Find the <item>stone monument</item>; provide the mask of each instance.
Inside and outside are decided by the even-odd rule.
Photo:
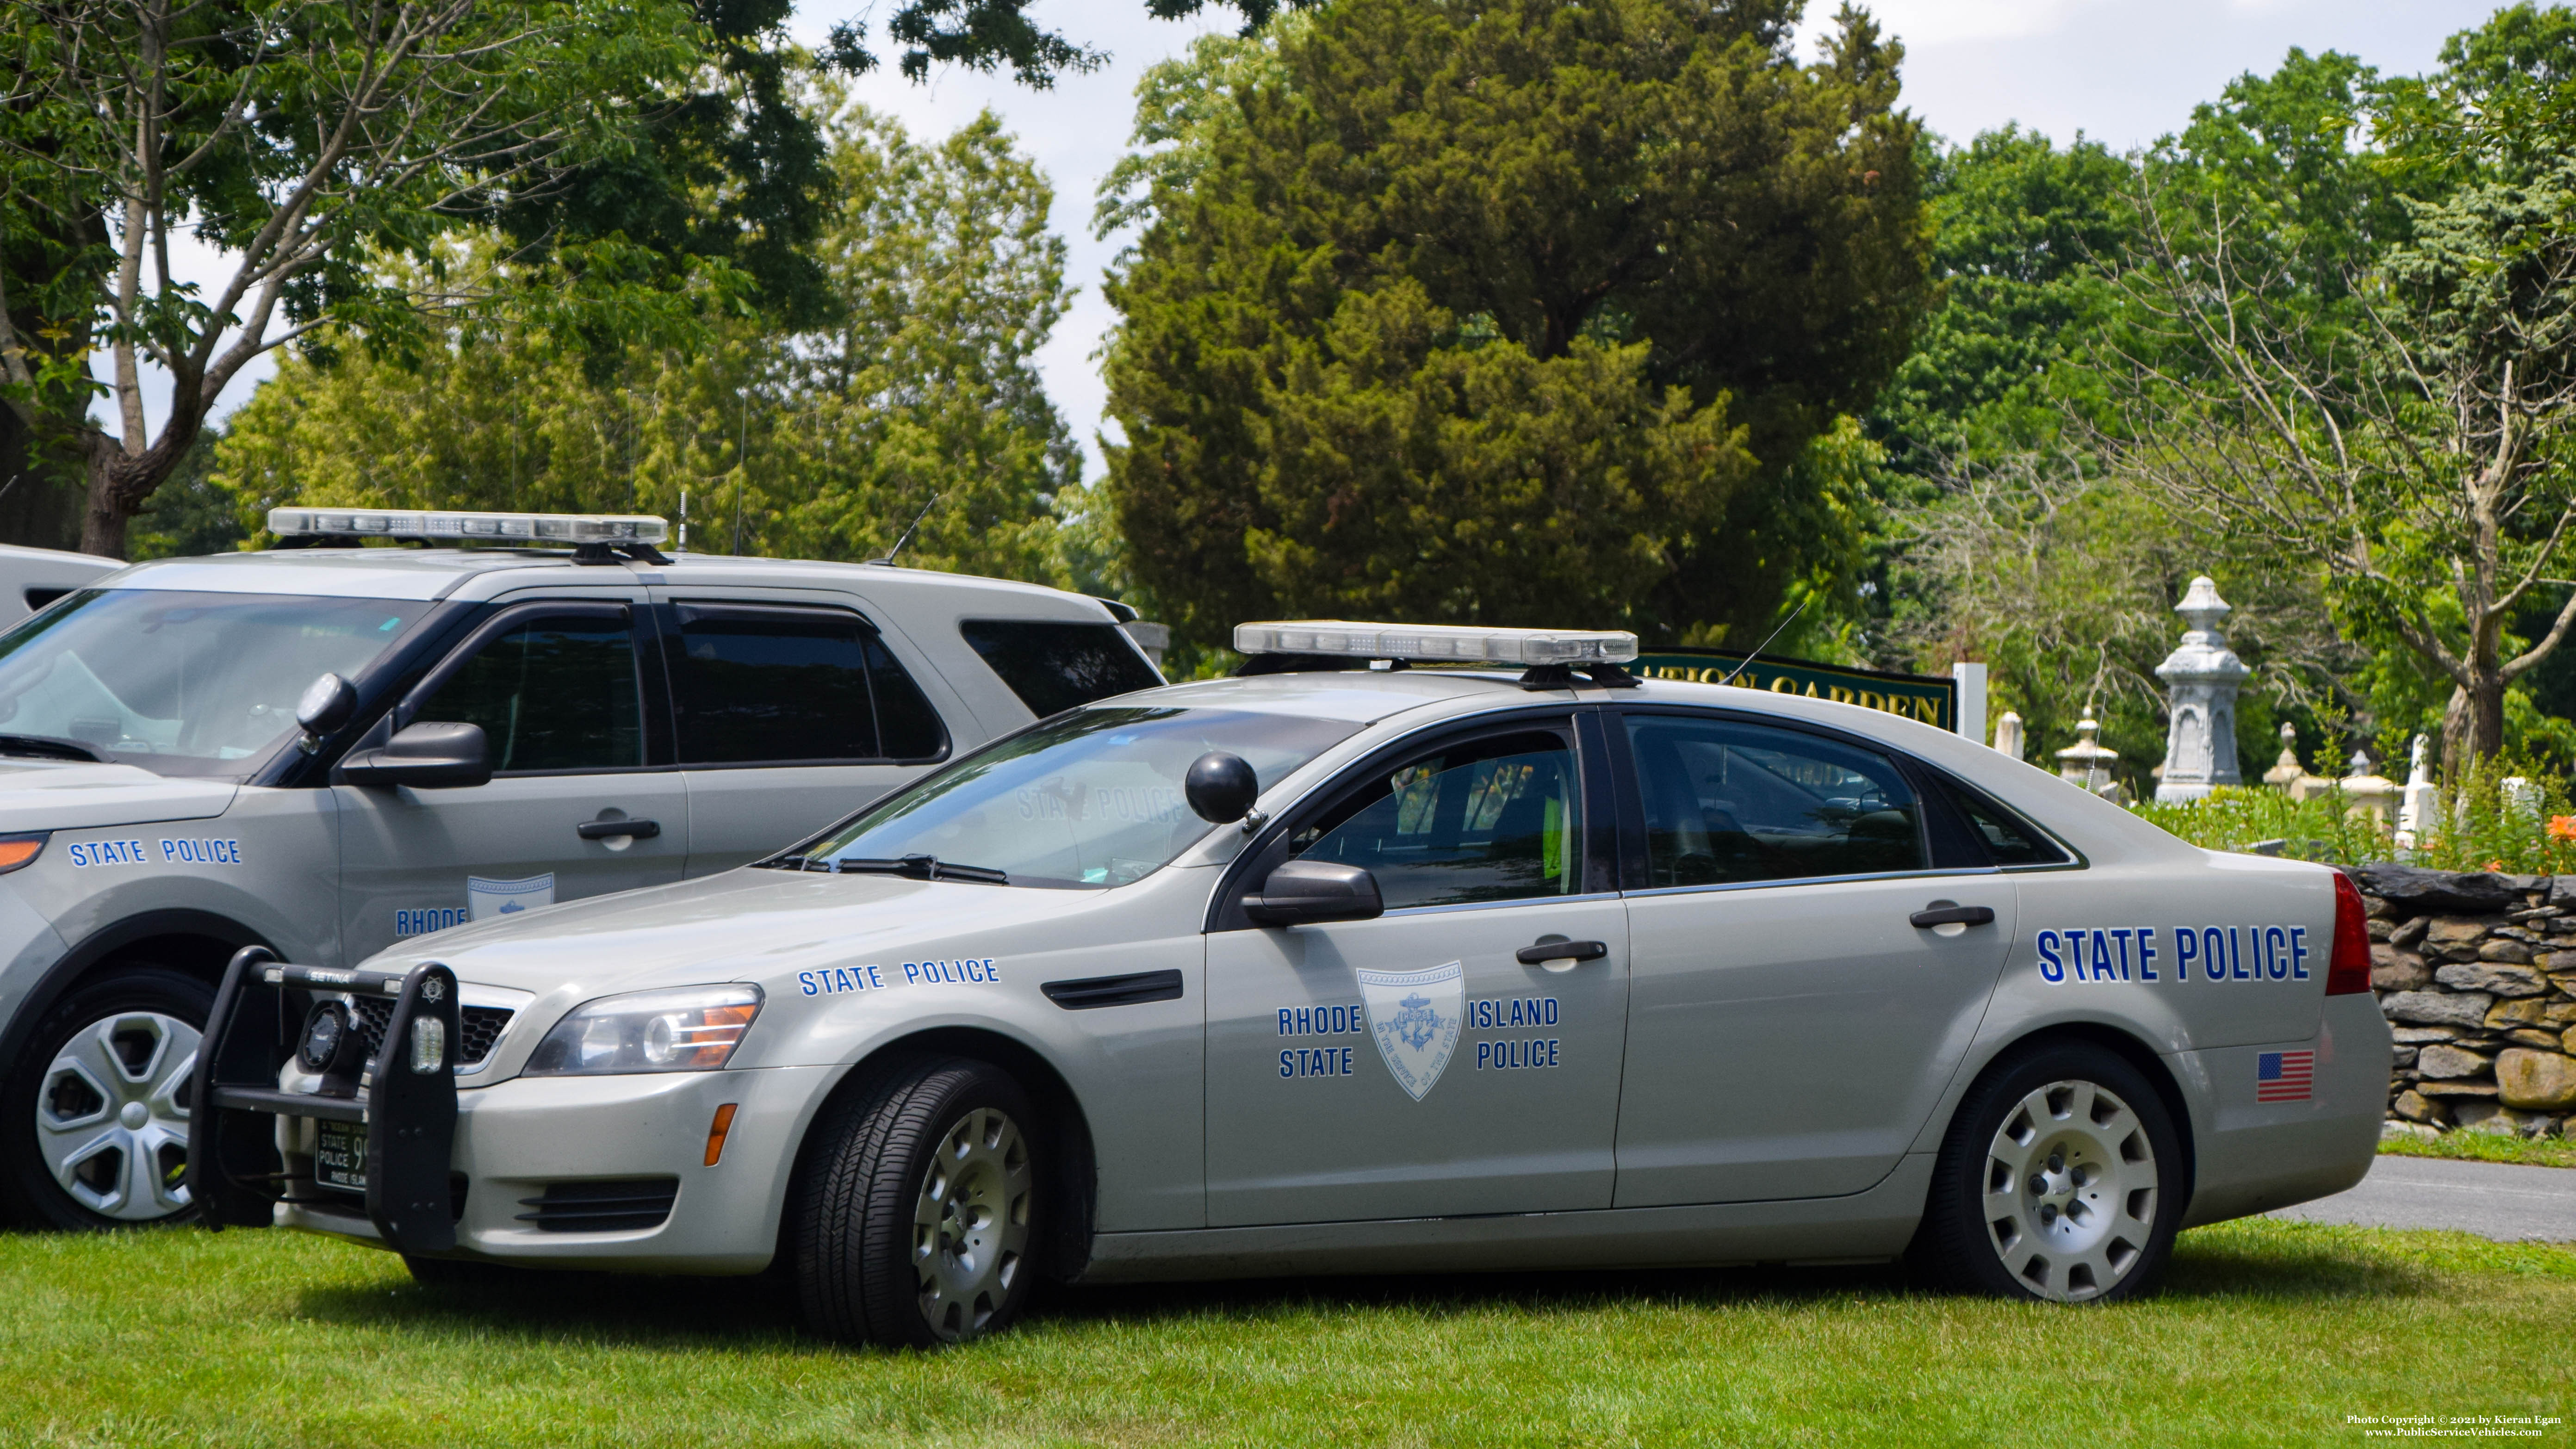
[[[2078,722],[2079,743],[2055,752],[2061,778],[2088,791],[2120,803],[2126,803],[2124,788],[2114,779],[2111,770],[2119,758],[2117,752],[2098,743],[2097,735],[2101,725],[2089,715]]]
[[[2212,578],[2196,576],[2177,610],[2190,625],[2180,645],[2155,671],[2170,687],[2170,717],[2168,747],[2156,793],[2159,803],[2204,799],[2214,787],[2241,784],[2234,734],[2236,697],[2249,670],[2228,646],[2219,625],[2232,608],[2219,597]]]
[[[2420,733],[2413,737],[2409,775],[2400,798],[2395,843],[2401,850],[2418,848],[2430,832],[2438,814],[2438,791],[2428,776],[2428,737]]]

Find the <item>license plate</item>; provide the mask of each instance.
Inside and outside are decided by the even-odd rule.
[[[315,1124],[317,1129],[314,1174],[318,1185],[363,1194],[366,1190],[367,1128],[362,1124],[319,1119]]]

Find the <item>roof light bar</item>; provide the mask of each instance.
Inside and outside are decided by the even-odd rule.
[[[1252,622],[1236,626],[1233,647],[1243,654],[1306,654],[1430,662],[1497,663],[1530,666],[1624,663],[1639,656],[1638,638],[1629,632],[1384,624],[1328,620]]]
[[[319,535],[570,544],[599,543],[660,543],[668,537],[668,525],[662,517],[641,515],[591,515],[289,507],[269,511],[268,530],[281,537],[306,537]]]

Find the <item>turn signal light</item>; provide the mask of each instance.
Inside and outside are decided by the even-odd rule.
[[[2366,993],[2371,990],[2371,951],[2366,926],[2366,908],[2353,881],[2339,869],[2334,874],[2336,906],[2332,951],[2324,990],[2327,996]]]
[[[713,1115],[704,1153],[704,1165],[710,1168],[718,1164],[739,1104],[727,1103],[718,1107]]]
[[[41,852],[48,838],[44,833],[4,837],[0,837],[0,874],[16,870],[33,862]]]

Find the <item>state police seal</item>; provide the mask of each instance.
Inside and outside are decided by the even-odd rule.
[[[1374,1040],[1394,1079],[1418,1102],[1434,1086],[1454,1051],[1463,1023],[1464,975],[1461,960],[1417,972],[1355,971]]]

